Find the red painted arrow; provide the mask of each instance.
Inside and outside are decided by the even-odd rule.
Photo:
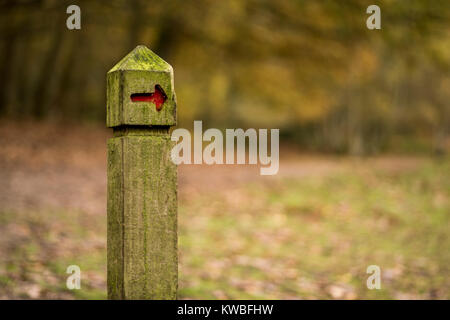
[[[139,93],[131,94],[130,98],[132,102],[152,102],[155,104],[157,111],[160,111],[167,97],[161,86],[157,85],[155,85],[155,91],[152,93]]]

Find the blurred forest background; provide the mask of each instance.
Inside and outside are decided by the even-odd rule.
[[[246,127],[281,128],[282,141],[291,140],[304,149],[355,154],[371,154],[385,151],[408,152],[445,152],[448,148],[450,118],[450,1],[380,1],[382,30],[368,30],[366,26],[366,8],[375,1],[353,0],[343,1],[265,0],[195,1],[173,0],[168,1],[122,0],[101,1],[21,0],[0,0],[0,73],[3,79],[0,89],[0,116],[11,118],[33,118],[74,119],[105,122],[105,73],[138,44],[145,44],[174,67],[179,109],[179,126],[190,128],[194,119],[202,119],[208,127]],[[68,15],[65,11],[70,3],[81,6],[81,30],[68,30],[65,25]]]

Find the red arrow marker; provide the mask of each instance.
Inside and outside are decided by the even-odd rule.
[[[157,85],[155,85],[155,91],[152,93],[139,93],[131,94],[130,98],[132,102],[153,102],[155,105],[158,112],[162,109],[162,106],[167,98],[167,97],[161,86]]]

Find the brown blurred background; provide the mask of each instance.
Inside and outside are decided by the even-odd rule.
[[[339,298],[399,298],[436,299],[449,298],[449,213],[450,87],[450,1],[314,1],[294,0],[166,1],[122,0],[100,1],[22,0],[0,0],[0,145],[0,298],[105,298],[105,238],[106,140],[111,133],[105,129],[105,73],[138,44],[145,44],[174,67],[179,127],[191,128],[194,120],[203,120],[205,128],[280,128],[281,150],[280,174],[274,177],[260,177],[255,166],[180,166],[180,298]],[[371,264],[379,264],[383,272],[382,291],[367,290],[365,268]],[[69,264],[81,265],[83,290],[67,291],[65,270]],[[66,9],[71,3],[81,7],[81,30],[66,29]],[[373,3],[381,7],[381,30],[368,30],[366,8]]]
[[[0,115],[16,118],[76,119],[105,122],[105,73],[121,58],[138,44],[145,44],[171,64],[176,71],[176,91],[178,96],[180,127],[191,127],[194,119],[202,119],[210,127],[267,127],[282,128],[283,140],[290,139],[302,147],[314,150],[363,154],[385,151],[442,151],[448,147],[450,84],[449,80],[450,56],[450,5],[445,1],[382,1],[382,30],[369,30],[366,26],[366,8],[372,1],[299,1],[291,0],[269,1],[145,1],[139,0],[119,1],[1,0],[1,32],[0,70],[3,79],[0,91]],[[69,4],[79,4],[82,15],[82,30],[69,30],[64,26],[68,15],[64,12]]]

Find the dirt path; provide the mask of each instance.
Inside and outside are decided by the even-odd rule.
[[[79,210],[94,214],[103,214],[106,209],[106,141],[111,135],[110,130],[96,125],[57,125],[50,123],[36,123],[26,122],[16,123],[0,122],[0,210],[17,210],[47,208],[58,208]],[[424,160],[420,158],[390,157],[376,158],[365,160],[305,155],[299,155],[286,148],[280,151],[281,156],[279,174],[275,176],[260,176],[258,166],[240,165],[180,165],[179,170],[179,189],[181,198],[189,196],[197,192],[219,192],[232,189],[249,182],[269,183],[275,179],[286,177],[304,177],[325,175],[348,169],[349,164],[359,168],[376,166],[382,170],[413,170]]]

